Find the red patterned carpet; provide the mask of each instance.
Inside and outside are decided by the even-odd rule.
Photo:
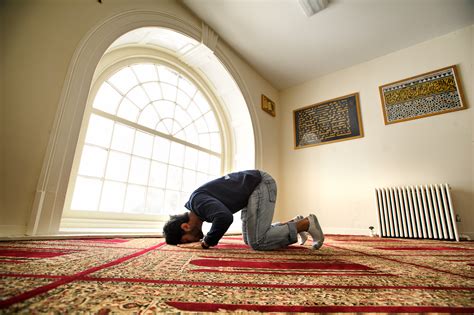
[[[268,252],[257,252],[246,247],[239,237],[226,237],[217,248],[209,250],[191,250],[166,245],[159,238],[61,240],[0,242],[0,314],[29,313],[141,313],[145,314],[179,312],[232,312],[237,310],[259,312],[387,312],[410,313],[430,312],[447,313],[474,313],[474,243],[387,239],[353,236],[328,236],[325,245],[318,251],[311,251],[308,246],[292,246],[284,250]]]

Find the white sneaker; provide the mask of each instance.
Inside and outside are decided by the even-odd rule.
[[[309,221],[309,225],[308,232],[312,237],[313,238],[312,249],[316,250],[320,248],[323,244],[324,240],[324,235],[317,218],[314,214],[310,214],[308,217]]]
[[[297,234],[298,242],[300,245],[304,245],[308,238],[308,233],[304,231]],[[301,215],[298,215],[291,220],[296,222],[304,219],[305,218]]]

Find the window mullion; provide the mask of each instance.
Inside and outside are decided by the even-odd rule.
[[[115,129],[115,122],[114,122],[110,139],[108,144],[108,148],[106,148],[107,154],[106,160],[103,173],[102,180],[101,190],[100,190],[98,207],[97,211],[101,212],[100,211],[100,207],[103,197],[104,186],[105,184],[106,178],[105,178],[107,170],[110,154],[111,149],[111,145]]]
[[[114,84],[108,81],[104,81],[108,84],[119,94],[122,96],[122,100],[119,102],[121,103],[123,99],[126,99],[132,104],[140,110],[140,107],[135,104],[127,95],[132,89],[136,87],[136,86],[131,87],[125,94],[120,91]],[[118,111],[119,107],[119,105],[117,108]]]
[[[127,177],[126,181],[125,194],[124,200],[122,206],[122,213],[125,213],[125,205],[127,197],[128,190],[130,185],[130,175],[133,155],[133,149],[135,145],[135,141],[137,132],[135,129],[134,134],[134,136],[132,145],[132,149],[130,153],[130,161],[128,169]]]
[[[210,111],[212,110],[209,110],[209,111],[203,114],[202,114],[195,119],[190,122],[190,123],[183,127],[180,131],[184,130],[185,129],[193,124],[198,120],[203,117]],[[215,151],[210,151],[213,152]],[[177,133],[179,133],[178,131]]]
[[[103,117],[116,121],[131,127],[137,129],[147,132],[154,135],[185,145],[210,154],[219,157],[222,155],[217,152],[208,149],[200,146],[172,136],[155,130],[138,124],[127,120],[117,116],[110,114],[94,108],[92,112]]]

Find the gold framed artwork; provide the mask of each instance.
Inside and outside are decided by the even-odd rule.
[[[460,79],[455,65],[447,67],[422,74],[380,86],[379,89],[381,99],[385,125],[451,112],[467,108],[463,95]]]
[[[269,114],[274,117],[276,116],[276,107],[274,102],[264,95],[262,93],[261,98],[261,104],[262,110],[263,110]]]
[[[351,94],[301,108],[293,111],[294,131],[294,148],[297,149],[340,141],[363,137],[363,132],[359,101],[359,92]]]

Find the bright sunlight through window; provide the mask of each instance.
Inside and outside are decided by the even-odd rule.
[[[221,175],[221,133],[215,114],[206,98],[191,80],[172,69],[163,65],[147,63],[139,63],[122,68],[102,83],[94,99],[73,194],[71,206],[71,211],[91,211],[132,214],[153,214],[157,215],[181,213],[190,193],[201,184]]]

